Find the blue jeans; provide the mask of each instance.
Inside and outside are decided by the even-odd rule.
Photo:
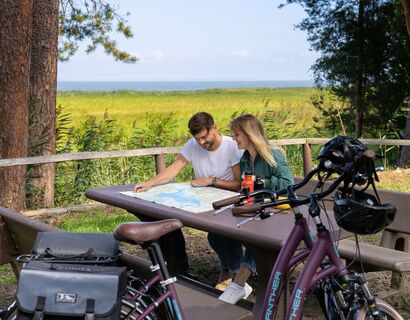
[[[216,234],[212,233],[208,233],[208,239],[209,243],[212,248],[216,253],[220,261],[221,269],[227,269],[231,273],[237,273],[240,267],[246,267],[250,269],[253,273],[256,273],[256,263],[253,257],[249,253],[247,249],[243,252],[242,245],[240,241],[235,240]]]

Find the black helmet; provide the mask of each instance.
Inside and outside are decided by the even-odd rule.
[[[391,204],[380,204],[379,200],[374,196],[370,194],[362,192],[354,192],[349,196],[343,197],[341,192],[336,192],[334,206],[334,211],[336,220],[339,226],[350,232],[363,235],[377,233],[390,224],[394,219],[397,209]]]
[[[343,169],[346,164],[355,160],[355,158],[368,148],[358,140],[347,136],[338,136],[328,141],[321,149],[317,158],[320,160],[320,168],[326,170],[327,166],[326,161],[330,161],[330,163],[334,169]]]

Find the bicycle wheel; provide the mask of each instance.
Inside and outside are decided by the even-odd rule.
[[[0,320],[16,320],[17,318],[17,308],[16,301],[13,301],[10,305],[10,306],[0,312]]]
[[[137,298],[136,298],[136,291],[132,288],[128,288],[126,293],[123,297],[122,301],[121,314],[121,319],[126,320],[134,320],[139,318],[151,303],[153,303],[156,299],[156,294],[151,293],[149,294],[145,294]],[[168,319],[163,317],[161,317],[157,314],[156,310],[147,315],[145,319],[149,320],[153,320]]]
[[[343,315],[343,313],[338,306],[335,295],[334,296],[333,291],[325,291],[324,290],[323,295],[324,308],[322,308],[324,312],[324,314],[327,320],[342,320],[346,318]]]
[[[385,320],[404,320],[402,317],[391,305],[384,301],[376,298],[376,302],[380,313],[381,313],[381,315],[380,319]],[[349,319],[356,320],[377,320],[371,316],[369,311],[366,305],[364,305],[358,310],[354,313],[351,318],[349,315]]]

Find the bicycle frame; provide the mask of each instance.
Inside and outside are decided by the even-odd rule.
[[[313,286],[316,282],[332,273],[337,273],[341,272],[340,275],[344,274],[341,270],[343,266],[336,252],[331,239],[330,234],[321,223],[318,213],[309,213],[314,217],[316,224],[321,226],[321,231],[318,235],[318,240],[314,242],[313,236],[310,230],[306,219],[300,212],[296,205],[293,209],[295,216],[295,223],[285,243],[281,249],[275,264],[272,270],[268,284],[263,305],[262,319],[267,320],[274,319],[276,314],[281,291],[283,286],[284,276],[297,264],[302,260],[308,256],[308,260],[304,269],[305,270],[309,264],[309,258],[317,265],[308,268],[316,271],[322,262],[323,258],[328,255],[334,264],[331,268],[327,268],[320,273],[320,278],[312,280],[313,282],[309,287]],[[306,294],[306,290],[301,292],[305,292],[303,299],[300,299],[300,290],[297,297],[294,289],[291,301],[291,306],[295,306],[292,310],[292,315],[299,310],[296,306],[303,306],[303,302]],[[340,183],[344,177],[342,176],[331,185],[328,190],[320,194],[322,198],[331,193]],[[297,200],[293,191],[293,186],[289,186],[288,191],[290,203],[295,202],[302,202]],[[299,185],[295,186],[295,189],[304,185],[312,177],[309,174]],[[295,254],[298,247],[303,241],[306,248]],[[311,258],[318,257],[319,253],[320,258]]]
[[[160,249],[158,243],[152,242],[147,248],[152,264],[151,271],[155,274],[136,290],[136,294],[129,300],[136,301],[146,292],[159,285],[163,286],[163,292],[155,301],[148,305],[145,311],[135,320],[142,320],[150,313],[156,309],[162,303],[167,302],[167,309],[172,315],[172,319],[185,320],[185,318],[179,301],[174,284],[177,278],[171,278],[167,269]]]
[[[299,319],[302,314],[304,301],[309,290],[319,281],[330,276],[330,275],[343,276],[347,274],[348,272],[341,260],[334,245],[329,232],[325,227],[317,232],[317,240],[311,249],[304,267],[299,275],[291,296],[290,303],[287,310],[285,319]],[[329,257],[330,265],[317,271],[322,265],[323,260],[325,257]]]
[[[295,224],[292,229],[289,237],[286,241],[279,254],[273,269],[268,283],[263,306],[262,319],[268,320],[273,319],[276,313],[279,299],[283,284],[284,277],[292,267],[308,256],[311,248],[313,248],[313,238],[310,232],[306,218],[300,214],[295,216]],[[298,246],[303,241],[308,249],[304,249],[294,256]]]

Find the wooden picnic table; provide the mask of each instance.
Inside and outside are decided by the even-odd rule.
[[[158,219],[177,218],[186,226],[205,231],[211,232],[242,241],[245,246],[249,249],[256,261],[258,273],[256,299],[253,310],[255,318],[258,318],[264,300],[264,296],[272,268],[282,246],[294,224],[294,216],[291,210],[274,213],[270,218],[262,220],[249,222],[239,228],[236,226],[247,217],[236,217],[231,214],[231,209],[227,209],[215,215],[215,210],[199,213],[193,213],[179,209],[120,194],[119,192],[133,190],[134,185],[125,185],[121,186],[91,189],[86,192],[86,196],[91,199],[117,207],[124,209],[131,213],[138,215],[142,214],[146,216]],[[333,214],[330,213],[331,228],[335,237],[339,237],[340,233],[340,229],[333,218]],[[301,206],[301,212],[307,217],[308,211],[306,206]],[[315,227],[311,218],[309,221],[313,231]],[[327,219],[323,217],[323,221],[326,226],[329,226]]]

